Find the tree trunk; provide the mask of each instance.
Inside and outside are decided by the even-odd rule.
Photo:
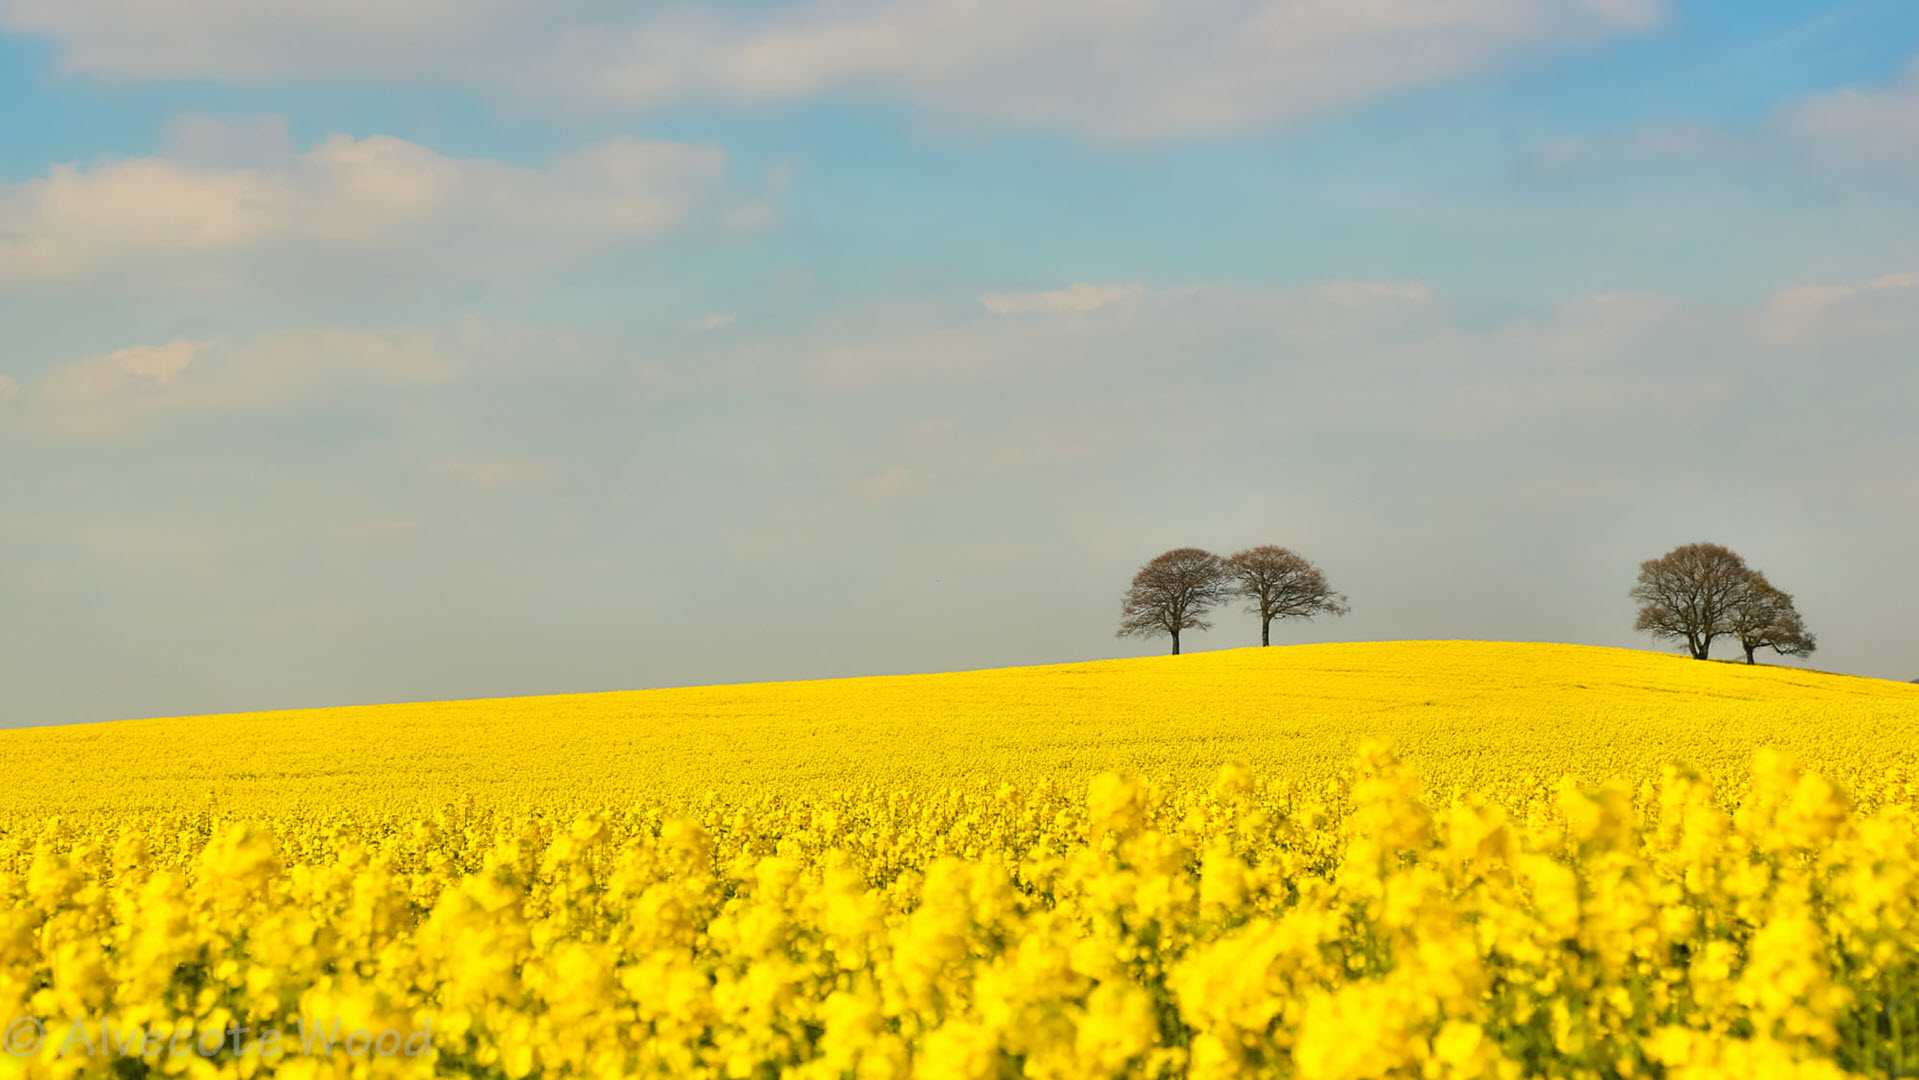
[[[1179,640],[1179,633],[1177,629],[1171,632],[1172,642],[1172,646],[1171,655],[1180,655]]]
[[[1262,622],[1262,638],[1261,643],[1262,647],[1269,646],[1270,642],[1269,636],[1271,617],[1265,617]]]
[[[1745,649],[1747,663],[1750,665],[1755,664],[1754,655],[1756,651],[1757,645],[1747,645]]]

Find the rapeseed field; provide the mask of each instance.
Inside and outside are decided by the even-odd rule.
[[[0,732],[0,975],[1,1073],[35,1076],[689,1076],[718,1078],[1919,1076],[1919,803],[1913,783],[1919,685],[1553,644],[1415,642],[1290,647],[966,673],[141,721]]]

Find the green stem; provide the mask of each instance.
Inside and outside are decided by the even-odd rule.
[[[1894,1078],[1905,1075],[1905,1049],[1901,1018],[1905,1003],[1901,985],[1904,972],[1902,966],[1889,974],[1887,1007],[1891,1029],[1891,1051],[1889,1055],[1889,1069]]]

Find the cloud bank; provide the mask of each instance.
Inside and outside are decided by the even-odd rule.
[[[113,79],[196,79],[248,83],[318,80],[450,81],[485,86],[526,100],[645,111],[690,102],[745,106],[833,97],[905,102],[943,116],[1021,129],[1068,132],[1102,141],[1218,136],[1276,127],[1407,89],[1486,72],[1533,53],[1581,46],[1656,27],[1666,15],[1664,0],[1253,0],[1048,0],[802,0],[739,11],[720,6],[652,5],[633,15],[586,0],[387,0],[292,0],[267,6],[243,0],[204,0],[185,7],[160,0],[0,0],[0,27],[52,39],[67,69]]]

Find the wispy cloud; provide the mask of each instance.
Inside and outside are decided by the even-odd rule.
[[[688,333],[700,333],[719,329],[734,323],[736,319],[733,314],[716,313],[699,318],[687,323],[685,328]]]
[[[1388,305],[1403,304],[1423,305],[1432,302],[1431,290],[1422,282],[1393,283],[1388,282],[1338,281],[1316,286],[1312,291],[1313,298],[1320,302],[1350,309],[1370,309]]]
[[[625,34],[570,32],[537,65],[544,86],[580,99],[645,109],[688,99],[753,104],[836,95],[885,96],[946,116],[1019,128],[1071,132],[1103,141],[1228,135],[1272,127],[1415,87],[1487,70],[1529,53],[1650,29],[1665,17],[1663,0],[1482,0],[1461,4],[1334,4],[1289,0],[1145,0],[1119,5],[1096,0],[962,4],[941,0],[809,0],[738,16],[677,11],[641,21]]]
[[[933,441],[948,438],[960,429],[958,418],[947,416],[945,417],[932,417],[911,422],[905,426],[905,430],[914,440]]]
[[[1798,347],[1825,347],[1898,338],[1919,333],[1919,273],[1904,272],[1882,275],[1863,284],[1800,285],[1778,291],[1757,320],[1757,332],[1762,340],[1772,345]]]
[[[1550,178],[1654,164],[1737,168],[1763,160],[1767,152],[1763,142],[1750,132],[1696,123],[1656,123],[1624,131],[1581,137],[1565,136],[1549,140],[1534,153],[1531,163],[1536,174]]]
[[[951,380],[1002,379],[1081,366],[1096,356],[1161,351],[1170,363],[1228,335],[1265,338],[1275,343],[1302,345],[1399,333],[1409,321],[1431,316],[1431,296],[1423,284],[1344,281],[1303,289],[1206,284],[1152,290],[1137,284],[1099,286],[1083,283],[1052,291],[984,294],[978,298],[988,317],[968,324],[934,323],[878,331],[852,325],[811,349],[806,367],[825,385],[856,390],[903,380]]]
[[[1682,313],[1672,299],[1653,293],[1607,292],[1595,293],[1560,302],[1541,316],[1520,316],[1502,326],[1492,335],[1503,355],[1528,359],[1531,367],[1609,366],[1638,354],[1681,319]]]
[[[871,502],[884,502],[927,489],[932,481],[932,476],[901,466],[887,466],[878,472],[858,479],[854,485],[855,492],[862,498]]]
[[[1730,373],[1675,374],[1575,371],[1513,375],[1484,380],[1452,390],[1436,403],[1427,429],[1445,439],[1476,440],[1518,425],[1550,418],[1597,418],[1625,416],[1660,418],[1701,417],[1728,403],[1738,389],[1738,379]]]
[[[155,157],[105,162],[94,166],[54,165],[44,178],[0,187],[0,286],[281,250],[333,252],[387,261],[397,258],[425,262],[451,273],[510,272],[618,241],[651,237],[686,219],[724,175],[724,155],[718,147],[620,138],[595,143],[531,170],[492,159],[448,158],[422,146],[396,138],[335,136],[272,167],[223,167]],[[217,135],[202,131],[196,138],[215,142]]]
[[[117,439],[136,434],[152,423],[170,417],[230,414],[275,409],[369,387],[437,384],[454,379],[460,368],[433,334],[417,330],[373,331],[324,329],[278,333],[249,339],[201,341],[178,340],[158,345],[134,346],[53,366],[23,393],[28,425],[55,436]]]
[[[485,460],[450,460],[437,463],[433,470],[435,474],[456,480],[478,490],[490,491],[547,485],[555,479],[553,467],[536,462]]]
[[[259,3],[207,0],[185,7],[138,0],[0,0],[0,26],[52,39],[66,69],[121,79],[206,79],[250,83],[306,79],[447,80],[486,86],[530,99],[646,109],[692,100],[747,105],[836,95],[881,96],[959,118],[1117,140],[1234,134],[1279,125],[1417,87],[1492,69],[1523,56],[1652,29],[1666,17],[1664,0],[1482,0],[1445,4],[1318,3],[1307,0],[1170,0],[953,3],[949,0],[802,0],[737,12],[727,7],[655,6],[621,21],[590,0],[437,0]]]
[[[1085,283],[1077,283],[1060,290],[1014,293],[981,294],[980,300],[987,310],[999,315],[1042,314],[1089,311],[1139,297],[1146,291],[1140,284],[1097,286]]]
[[[183,340],[178,340],[162,345],[132,347],[58,366],[45,376],[39,386],[38,402],[54,410],[90,408],[114,399],[164,390],[192,362],[204,343]]]
[[[1915,58],[1895,81],[1876,87],[1851,86],[1790,100],[1759,121],[1744,125],[1685,122],[1656,122],[1622,131],[1549,139],[1534,152],[1530,164],[1540,177],[1568,177],[1648,166],[1687,167],[1720,170],[1807,168],[1835,175],[1888,177],[1901,183],[1919,178],[1919,58]]]
[[[1919,179],[1919,58],[1915,58],[1900,79],[1887,86],[1872,88],[1850,87],[1806,98],[1787,107],[1778,116],[1778,124],[1819,159],[1847,166],[1888,170],[1906,179]]]
[[[1222,431],[1254,406],[1262,430],[1386,433],[1453,444],[1529,438],[1557,422],[1655,424],[1681,414],[1712,415],[1730,406],[1749,373],[1743,366],[1707,359],[1729,328],[1701,311],[1652,293],[1593,293],[1483,326],[1423,283],[1340,281],[1302,288],[1209,285],[1131,292],[1124,313],[1102,306],[1085,313],[1063,302],[1037,302],[1038,312],[1063,307],[1072,318],[999,318],[928,323],[851,336],[837,325],[822,342],[783,336],[781,356],[808,356],[816,388],[881,396],[917,384],[941,385],[956,393],[987,387],[1049,417],[1048,423],[1012,429],[966,424],[968,453],[978,461],[1097,462],[1140,440],[1179,439],[1180,417],[1207,416],[1209,429]],[[951,437],[960,424],[902,426],[905,437],[924,446],[932,430]]]

